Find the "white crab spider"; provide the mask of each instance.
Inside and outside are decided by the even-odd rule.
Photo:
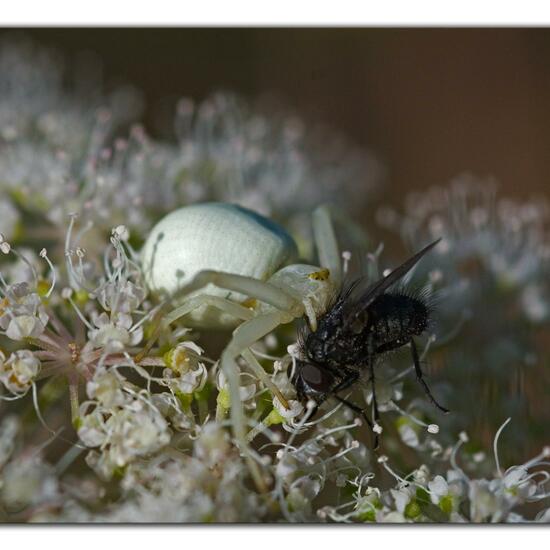
[[[342,275],[341,260],[329,215],[323,206],[313,213],[313,227],[318,254],[322,267],[305,264],[289,264],[297,255],[297,246],[285,230],[273,222],[245,208],[225,203],[205,203],[185,207],[170,213],[153,228],[142,250],[142,264],[145,280],[151,292],[171,301],[176,308],[164,317],[163,322],[168,324],[185,315],[187,325],[202,328],[235,328],[232,338],[221,356],[221,366],[228,382],[231,400],[231,416],[236,438],[242,447],[246,445],[244,416],[239,398],[238,368],[235,360],[279,325],[306,315],[312,330],[316,329],[317,317],[325,311],[329,302],[340,288]]]
[[[184,207],[164,217],[152,230],[143,248],[142,263],[146,284],[153,293],[168,297],[178,295],[176,301],[180,306],[165,320],[169,322],[186,315],[186,325],[198,328],[233,328],[242,321],[251,319],[254,315],[250,307],[256,305],[258,311],[267,312],[266,308],[250,299],[255,299],[280,311],[289,321],[305,313],[314,330],[317,317],[341,279],[340,260],[329,218],[323,208],[314,213],[314,227],[321,263],[329,270],[330,278],[320,267],[303,264],[284,265],[296,258],[297,250],[293,239],[277,224],[251,211],[235,205],[223,203],[205,203]]]

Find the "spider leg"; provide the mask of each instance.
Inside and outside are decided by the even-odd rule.
[[[165,326],[186,315],[204,306],[210,306],[239,320],[248,321],[254,317],[254,313],[249,309],[228,299],[206,294],[191,295],[209,284],[231,291],[238,292],[252,298],[257,299],[273,306],[284,315],[287,323],[303,314],[303,304],[282,290],[266,282],[255,279],[251,277],[209,270],[203,270],[195,275],[190,283],[179,290],[171,297],[169,302],[165,302],[152,319],[154,330],[145,347],[136,358],[138,362],[149,353]],[[168,313],[172,303],[179,303],[180,305]]]
[[[284,313],[276,311],[258,316],[244,322],[235,329],[230,342],[221,355],[220,365],[227,381],[230,398],[230,411],[232,430],[237,444],[245,458],[252,476],[260,492],[267,492],[266,486],[258,465],[253,458],[253,452],[247,440],[245,431],[246,419],[240,395],[239,382],[239,368],[235,360],[253,344],[271,332],[279,325],[288,321]]]
[[[169,324],[181,317],[201,307],[207,306],[215,308],[222,312],[232,316],[237,319],[245,321],[254,317],[254,313],[249,309],[237,303],[221,297],[206,295],[200,295],[188,298],[183,304],[169,312],[168,311],[172,306],[168,302],[163,304],[151,319],[151,323],[154,329],[148,340],[146,345],[136,358],[138,362],[150,352],[160,335],[163,329]]]
[[[423,374],[421,368],[420,361],[416,345],[412,337],[410,341],[413,361],[418,382],[420,383],[429,399],[432,403],[435,406],[445,414],[449,413],[449,410],[440,405],[435,399],[432,394],[426,382],[423,377]]]
[[[330,214],[327,206],[324,205],[317,208],[313,214],[313,227],[314,237],[321,266],[328,268],[334,281],[340,286],[342,279],[342,272],[341,259],[339,250]]]

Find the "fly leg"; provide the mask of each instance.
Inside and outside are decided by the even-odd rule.
[[[367,424],[372,430],[373,426],[372,422],[370,420],[363,409],[347,400],[337,395],[334,395],[334,398],[338,400],[338,401],[346,406],[351,410],[358,414],[365,420]]]
[[[335,399],[336,399],[351,410],[362,417],[368,425],[374,434],[374,439],[373,450],[377,450],[379,447],[379,440],[378,433],[374,431],[373,425],[371,421],[366,414],[365,411],[358,406],[341,397],[337,395],[334,395]]]
[[[359,376],[358,372],[351,371],[346,370],[346,377],[330,390],[330,393],[334,398],[354,412],[362,417],[373,432],[373,424],[366,414],[364,410],[358,406],[337,395],[337,393],[345,390],[353,385],[358,380]],[[378,435],[375,431],[374,442],[374,449],[378,449]]]
[[[333,397],[353,411],[359,414],[364,418],[368,425],[368,426],[372,428],[372,423],[365,413],[363,409],[341,397],[337,394],[352,386],[359,378],[359,373],[351,370],[345,370],[345,377],[334,387],[330,391],[330,393]]]
[[[414,339],[411,339],[410,342],[412,352],[412,356],[416,374],[417,379],[419,383],[420,383],[429,399],[432,403],[435,406],[445,414],[449,413],[449,410],[440,405],[435,399],[432,394],[428,386],[423,377],[418,353]]]
[[[345,390],[353,385],[359,379],[359,373],[349,370],[339,370],[333,373],[338,377],[339,381],[324,393],[317,396],[315,400],[315,405],[309,418],[313,417],[320,407],[327,399],[330,395],[341,402],[348,404],[348,403],[338,396],[337,393]],[[298,397],[303,400],[304,394],[298,391]],[[370,421],[367,420],[368,424],[371,425]],[[356,408],[361,411],[357,406]]]

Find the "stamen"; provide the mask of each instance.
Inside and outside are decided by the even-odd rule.
[[[5,402],[14,401],[20,399],[26,395],[24,394],[18,394],[20,395],[11,396],[11,397],[0,395],[0,401],[7,401]]]
[[[400,408],[396,403],[390,400],[389,403],[392,407],[402,415],[410,419],[414,423],[422,427],[426,428],[429,433],[433,434],[437,434],[439,431],[439,426],[436,424],[428,424],[424,422],[416,417]]]
[[[68,288],[64,288],[61,294],[64,299],[68,300],[74,309],[80,319],[86,327],[90,330],[94,330],[94,328],[88,321],[84,316],[74,301],[71,296],[72,294],[72,289]]]
[[[344,456],[350,452],[358,448],[359,448],[360,444],[358,440],[353,440],[348,447],[342,450],[336,454],[331,456],[325,460],[323,461],[325,465],[326,464],[333,461],[338,459]]]
[[[341,431],[345,431],[350,429],[355,428],[358,426],[357,422],[358,418],[356,419],[355,419],[353,423],[348,425],[338,426],[322,433],[314,438],[313,441],[319,441],[325,438],[330,435]]]
[[[378,458],[377,462],[381,464],[388,473],[398,481],[401,485],[406,487],[407,486],[411,484],[412,483],[408,481],[403,478],[393,471],[388,464],[388,457],[385,455],[383,455]]]
[[[544,447],[540,454],[535,457],[527,462],[522,466],[527,469],[528,469],[535,465],[537,465],[541,463],[542,459],[550,457],[550,447]]]
[[[374,253],[367,253],[367,260],[368,264],[367,269],[368,275],[371,280],[375,280],[379,279],[379,257],[384,249],[384,244],[380,243]]]
[[[339,402],[330,410],[322,416],[311,422],[306,423],[305,425],[308,429],[309,428],[322,423],[325,420],[334,414],[343,407],[343,403]],[[355,419],[358,420],[358,418]]]
[[[456,459],[458,451],[463,444],[468,441],[468,435],[464,432],[459,433],[459,439],[453,448],[451,454],[450,459],[450,463],[454,470],[458,471],[461,475],[464,481],[469,482],[469,478],[465,473],[458,465]]]
[[[498,455],[498,440],[502,431],[511,420],[510,416],[501,426],[497,432],[495,436],[493,445],[494,455],[496,466],[497,471],[500,477],[503,477],[503,473],[500,466]]]
[[[70,221],[65,240],[65,247],[64,249],[66,261],[66,266],[67,272],[69,276],[69,282],[75,283],[74,279],[73,268],[71,258],[71,242],[72,232],[74,227],[75,221],[78,216],[77,212],[69,214]]]
[[[40,252],[40,257],[42,257],[47,263],[52,273],[52,281],[51,285],[49,289],[45,295],[45,298],[49,298],[55,287],[56,281],[56,271],[52,263],[48,257],[46,248],[43,248]]]
[[[43,417],[40,411],[39,404],[38,405],[37,387],[35,382],[32,382],[32,391],[33,405],[39,421],[46,430],[57,437],[58,433],[48,426]]]
[[[5,296],[6,296],[6,291],[9,291],[9,286],[6,282],[1,272],[0,273],[0,283],[4,288],[4,290],[0,289],[0,293]]]
[[[86,233],[94,226],[94,224],[92,220],[88,220],[84,226],[80,230],[76,235],[74,241],[75,245],[79,245],[77,244],[80,243],[83,236]]]
[[[273,432],[263,420],[262,422],[257,422],[255,426],[249,431],[246,437],[247,441],[250,442],[254,440],[257,436],[261,434],[269,439],[272,442],[259,448],[260,452],[265,448],[270,445],[276,444],[280,444],[280,436],[277,432]]]
[[[343,267],[343,271],[344,275],[347,275],[348,271],[349,263],[352,256],[351,252],[346,250],[342,252],[342,258],[344,262]]]
[[[12,248],[11,250],[14,255],[24,262],[31,271],[34,281],[34,283],[35,289],[38,284],[38,276],[35,268],[31,263],[23,254],[19,253],[16,249]]]

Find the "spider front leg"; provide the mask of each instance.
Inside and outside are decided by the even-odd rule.
[[[152,322],[154,328],[152,333],[143,349],[136,357],[137,362],[141,361],[151,350],[159,337],[163,329],[176,320],[194,311],[204,307],[211,307],[216,309],[230,317],[244,321],[248,320],[254,317],[254,313],[250,309],[228,299],[210,295],[204,294],[202,295],[190,296],[179,306],[169,312],[165,311],[170,307],[170,303],[165,303],[153,317]]]
[[[271,332],[281,324],[287,322],[285,315],[280,312],[276,311],[268,314],[258,316],[239,325],[234,331],[231,340],[221,355],[221,368],[226,378],[229,388],[231,408],[231,416],[237,439],[244,437],[245,427],[244,415],[240,398],[239,389],[239,371],[236,360],[240,355],[246,354],[247,350],[255,343]]]
[[[254,318],[254,312],[250,309],[224,298],[208,295],[199,295],[190,298],[185,303],[168,314],[163,320],[166,325],[191,312],[196,309],[205,306],[215,307],[220,311],[242,321],[248,321]],[[279,400],[284,407],[288,409],[289,407],[288,403],[277,387],[276,387],[257,361],[251,352],[247,348],[242,354],[249,366]]]
[[[235,329],[231,340],[221,356],[221,368],[227,381],[229,390],[231,423],[235,439],[241,451],[247,459],[251,472],[255,479],[257,484],[262,482],[257,463],[253,460],[251,451],[246,436],[246,422],[239,389],[239,370],[236,360],[243,353],[253,344],[274,330],[277,326],[288,321],[288,314],[278,311],[259,316],[245,322]]]
[[[420,361],[416,345],[413,338],[411,338],[410,342],[413,361],[415,369],[417,379],[423,388],[426,394],[434,406],[435,406],[445,414],[449,414],[449,410],[440,405],[435,399],[432,394],[428,386],[423,377],[423,374],[421,368]]]
[[[198,273],[190,284],[181,289],[174,297],[175,300],[180,296],[186,295],[201,289],[209,284],[212,284],[219,288],[242,294],[250,298],[259,300],[274,307],[279,310],[288,312],[294,318],[303,315],[303,306],[301,302],[282,290],[267,282],[248,276],[209,270],[205,270]]]
[[[268,304],[283,312],[288,312],[286,316],[287,322],[303,314],[304,307],[301,302],[287,293],[271,284],[247,276],[207,270],[198,273],[191,282],[183,287],[165,303],[153,318],[154,330],[147,344],[136,359],[140,360],[149,353],[164,327],[180,318],[193,312],[204,306],[213,307],[238,321],[247,321],[254,317],[254,311],[228,299],[207,294],[197,294],[195,293],[210,284],[228,291],[240,293],[250,298],[259,300]],[[174,301],[181,304],[168,313],[167,310]]]
[[[181,306],[177,307],[164,317],[164,323],[167,325],[199,308],[209,306],[217,309],[221,312],[240,320],[248,320],[254,317],[254,313],[250,309],[228,299],[206,294],[189,297]]]

